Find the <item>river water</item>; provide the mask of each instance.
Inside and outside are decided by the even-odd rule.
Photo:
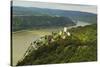
[[[31,31],[29,30],[29,31],[28,30],[26,31],[13,32],[13,34],[12,34],[12,47],[13,49],[12,49],[13,51],[12,51],[12,55],[13,57],[12,58],[13,58],[13,65],[16,65],[18,61],[23,57],[23,55],[29,46],[31,42],[32,42],[38,39],[40,37],[44,35],[47,35],[50,34],[52,30],[54,30],[54,29],[47,29],[47,30],[31,30]],[[90,23],[82,22],[82,21],[79,21],[76,26],[73,26],[73,27],[77,27],[77,26],[85,26],[85,25],[89,25]],[[56,29],[55,30],[56,30]]]

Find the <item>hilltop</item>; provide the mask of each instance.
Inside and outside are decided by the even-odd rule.
[[[24,56],[17,64],[18,66],[25,65],[32,65],[45,64],[49,64],[64,63],[79,62],[94,61],[98,60],[97,59],[97,25],[95,24],[91,24],[93,25],[88,25],[83,27],[81,26],[80,26],[76,28],[72,28],[67,30],[71,33],[69,35],[62,31],[60,32],[52,32],[52,34],[50,35],[45,35],[45,36],[40,38],[40,39],[33,42],[32,42],[30,46],[26,52]]]

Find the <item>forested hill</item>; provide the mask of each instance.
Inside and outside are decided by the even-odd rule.
[[[59,32],[53,33],[51,35],[47,35],[43,37],[36,41],[32,42],[32,44],[37,45],[37,49],[32,47],[31,46],[31,51],[30,49],[25,57],[24,56],[22,60],[17,63],[17,65],[30,65],[45,64],[49,64],[62,63],[77,62],[95,61],[97,60],[97,25],[95,24],[91,24],[93,25],[89,25],[82,27],[81,26],[76,28],[69,29],[69,31],[71,35],[69,36],[65,34],[61,33],[63,34],[59,35]],[[64,36],[65,36],[65,38],[61,38]]]
[[[95,23],[97,20],[97,14],[90,13],[86,12],[74,11],[67,10],[53,9],[44,8],[30,7],[23,7],[15,6],[11,6],[12,10],[12,31],[16,31],[20,30],[39,27],[47,27],[45,26],[49,27],[62,26],[72,26],[78,23],[77,22],[77,21],[81,21],[89,23]]]
[[[44,8],[30,7],[22,7],[16,6],[12,6],[12,8],[13,12],[12,10],[13,15],[19,16],[20,15],[25,15],[23,16],[32,15],[46,15],[55,16],[59,16],[68,17],[74,20],[77,20],[91,23],[95,23],[95,22],[97,18],[97,14],[96,14],[85,12],[76,11],[66,10],[54,9]]]
[[[76,24],[76,22],[72,21],[70,18],[66,17],[55,16],[43,15],[44,16],[38,15],[26,16],[20,15],[22,16],[13,16],[12,19],[12,29],[13,31],[22,30],[24,29],[25,31],[25,29],[36,28],[34,29],[39,28],[48,27],[46,28],[51,27],[53,27],[60,26],[58,27],[63,26],[72,26]]]

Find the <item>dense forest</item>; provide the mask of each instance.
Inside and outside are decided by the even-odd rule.
[[[48,27],[50,27],[63,26],[61,27],[66,26],[72,26],[76,24],[76,23],[69,18],[67,17],[54,16],[44,15],[43,16],[39,15],[25,16],[21,15],[23,16],[13,16],[12,19],[12,31],[24,30],[22,29],[26,30],[25,29],[35,28],[34,29]]]
[[[43,37],[42,37],[38,40],[31,43],[32,44],[36,45],[38,47],[36,48],[31,47],[31,50],[29,50],[27,55],[25,55],[25,57],[17,63],[18,66],[25,65],[32,65],[45,64],[49,64],[64,63],[79,62],[92,61],[96,61],[97,59],[97,25],[95,24],[91,24],[93,25],[82,26],[84,27],[80,26],[76,28],[72,28],[67,30],[70,32],[70,36],[67,35],[62,33],[63,34],[59,35],[59,32],[52,32],[52,34],[50,35],[46,35]],[[65,36],[65,38],[62,38],[62,36]],[[53,39],[52,41],[49,39]]]

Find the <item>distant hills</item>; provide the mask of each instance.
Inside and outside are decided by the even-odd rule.
[[[12,22],[13,20],[12,25],[12,30],[15,31],[24,29],[42,27],[48,27],[63,26],[72,26],[77,24],[77,21],[83,21],[89,23],[96,23],[97,21],[97,15],[95,14],[85,12],[75,11],[62,10],[56,9],[39,8],[33,7],[24,7],[15,6],[11,7],[12,9]]]
[[[22,15],[46,15],[55,16],[59,16],[68,17],[74,20],[78,20],[87,22],[91,23],[95,23],[97,19],[97,14],[90,13],[86,12],[74,11],[67,10],[53,9],[44,8],[30,7],[24,7],[14,6],[12,7],[13,9],[13,15],[17,15],[15,16]]]
[[[72,21],[72,20],[67,17],[60,17],[52,16],[44,15],[42,16],[13,16],[13,18],[12,22],[13,20],[12,25],[12,30],[15,31],[24,29],[28,29],[32,28],[36,29],[39,28],[37,29],[46,28],[54,27],[54,28],[59,26],[60,27],[64,26],[62,27],[67,26],[72,26],[76,24]]]

